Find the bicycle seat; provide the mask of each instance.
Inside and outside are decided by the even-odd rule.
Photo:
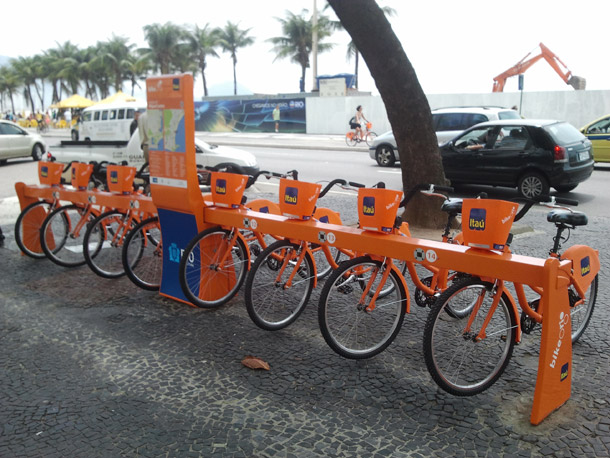
[[[462,204],[463,200],[460,198],[455,198],[453,199],[448,199],[444,201],[441,207],[442,211],[452,214],[460,214],[462,211]]]
[[[587,225],[588,221],[586,214],[579,212],[572,212],[565,210],[553,210],[547,214],[547,221],[552,222],[558,224],[565,224],[573,226],[582,226]]]

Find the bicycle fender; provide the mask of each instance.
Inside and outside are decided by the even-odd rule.
[[[403,275],[398,268],[394,265],[392,265],[392,270],[393,270],[397,273],[405,292],[406,303],[405,305],[406,309],[406,313],[410,313],[410,295],[409,290],[407,287],[406,281]]]
[[[317,207],[312,217],[323,223],[338,225],[342,225],[342,220],[341,222],[340,214],[334,211],[327,208],[321,207]]]
[[[572,260],[572,274],[574,282],[584,291],[588,288],[600,269],[599,252],[588,246],[582,245],[574,245],[569,248],[562,254],[561,259]]]
[[[246,207],[251,210],[262,213],[267,213],[277,215],[282,215],[278,204],[266,199],[256,199],[246,203]]]

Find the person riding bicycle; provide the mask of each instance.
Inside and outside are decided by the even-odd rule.
[[[364,116],[362,112],[362,106],[358,105],[355,116],[350,119],[350,128],[355,130],[357,138],[361,141],[363,139],[362,126],[362,120],[369,122]]]

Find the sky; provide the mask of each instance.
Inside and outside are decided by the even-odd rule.
[[[492,0],[430,0],[426,1],[394,0],[377,0],[380,5],[394,8],[397,14],[389,20],[416,72],[426,94],[491,93],[494,78],[532,52],[532,56],[539,53],[538,43],[542,42],[555,53],[573,74],[586,78],[589,90],[610,90],[610,64],[606,51],[610,5],[609,0],[512,0],[508,2],[496,2]],[[102,2],[73,2],[62,7],[57,2],[30,0],[26,8],[18,1],[3,2],[0,56],[14,57],[35,55],[68,41],[82,48],[107,40],[113,35],[126,37],[138,47],[146,46],[143,29],[146,24],[172,22],[176,24],[222,27],[230,20],[249,32],[256,40],[254,45],[238,50],[237,79],[239,84],[255,93],[268,94],[299,92],[300,65],[284,60],[276,60],[269,38],[283,35],[278,18],[283,18],[288,10],[297,14],[304,9],[313,10],[314,0],[173,0],[165,6],[160,2],[106,0]],[[349,35],[339,30],[327,41],[335,44],[334,49],[318,56],[318,76],[354,72],[354,62],[345,60]],[[542,59],[525,73],[525,91],[573,90]],[[227,85],[232,94],[232,64],[229,54],[219,53],[219,57],[209,59],[206,75],[209,87]],[[359,90],[378,94],[373,81],[361,60]],[[195,100],[203,94],[201,77],[195,76]],[[318,10],[336,19],[331,9],[323,10],[327,0],[316,0]],[[505,92],[517,91],[517,77],[508,80]],[[312,89],[312,74],[309,68],[306,77],[306,90]]]

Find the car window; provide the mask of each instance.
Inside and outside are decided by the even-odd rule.
[[[0,132],[5,135],[17,135],[22,134],[23,131],[19,128],[10,124],[1,123],[0,126]]]
[[[440,114],[438,118],[436,129],[438,131],[444,131],[463,130],[462,126],[463,124],[462,120],[463,114],[461,113],[449,113],[445,114]]]
[[[552,138],[559,144],[571,144],[576,143],[585,139],[585,138],[576,128],[569,124],[564,122],[553,124],[544,127],[545,131],[551,134]]]
[[[492,147],[493,145],[491,136],[494,134],[494,127],[490,128],[476,128],[472,130],[467,132],[455,140],[455,147],[459,149],[476,149],[472,146],[478,146],[478,148],[485,147],[489,142]]]
[[[135,110],[133,109],[127,109],[127,114],[126,119],[133,119],[134,117]]]
[[[465,129],[469,128],[473,126],[482,122],[485,122],[489,120],[487,116],[482,114],[468,114],[464,119],[464,123],[468,125],[463,128]]]
[[[515,119],[521,119],[520,115],[514,110],[506,110],[508,111],[504,111],[498,112],[498,117],[500,120]]]
[[[94,114],[94,119],[95,121],[99,121],[100,117],[100,112],[98,111],[97,110]]]
[[[118,112],[118,119],[124,119],[125,117],[125,109],[119,109]]]
[[[610,133],[610,117],[599,121],[593,124],[588,128],[587,133],[591,134],[600,133]]]
[[[92,112],[85,112],[83,115],[83,121],[91,121],[92,116]]]
[[[104,120],[108,120],[108,112],[107,110],[103,110],[101,116],[101,120],[106,121]]]
[[[117,113],[116,110],[111,110],[109,113],[109,119],[111,120],[115,120],[116,118]]]
[[[506,149],[510,150],[517,149],[525,149],[532,144],[529,134],[526,128],[522,126],[508,127],[506,126],[501,128],[498,137],[494,146],[494,149]]]

